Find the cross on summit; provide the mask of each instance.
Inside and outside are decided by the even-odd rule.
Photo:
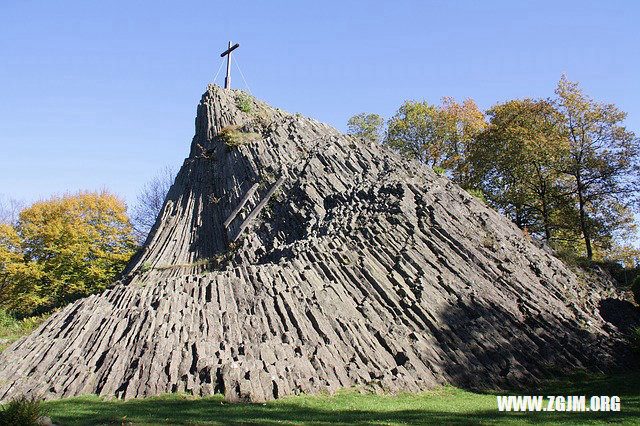
[[[223,52],[220,56],[222,57],[227,56],[227,66],[225,82],[225,89],[230,89],[230,82],[231,52],[240,46],[239,45],[238,43],[232,46],[232,42],[230,40],[228,43],[228,49]]]

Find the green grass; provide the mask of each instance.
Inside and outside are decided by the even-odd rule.
[[[29,317],[19,320],[15,318],[5,311],[0,309],[0,352],[7,348],[10,344],[17,340],[21,337],[29,334],[39,326],[42,322],[48,318],[50,314],[45,314],[38,316]]]
[[[626,424],[640,424],[640,373],[636,372],[610,377],[580,374],[527,391],[509,392],[505,394],[560,395],[586,395],[588,400],[591,395],[617,395],[621,397],[621,412],[579,413],[568,412],[502,413],[497,411],[496,395],[503,394],[491,392],[475,393],[448,386],[420,394],[403,394],[396,396],[361,394],[351,391],[343,391],[334,396],[304,396],[290,397],[264,404],[229,404],[220,396],[205,398],[195,398],[180,394],[175,394],[137,400],[122,401],[116,400],[107,401],[95,396],[87,396],[46,402],[43,407],[55,423],[60,425],[119,424],[131,422],[136,425],[173,424],[339,424],[577,424],[599,424],[611,422]]]

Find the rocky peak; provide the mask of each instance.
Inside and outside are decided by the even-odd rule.
[[[192,149],[178,174],[144,248],[128,267],[126,279],[100,294],[80,300],[56,313],[31,335],[20,340],[0,354],[0,400],[24,393],[52,398],[94,393],[129,398],[183,390],[203,396],[222,391],[229,400],[261,401],[299,393],[320,393],[357,385],[370,390],[421,391],[443,383],[482,387],[513,386],[549,377],[558,370],[586,366],[600,370],[624,363],[623,333],[602,314],[602,305],[625,305],[602,284],[580,278],[550,254],[540,249],[516,226],[448,180],[420,163],[404,159],[382,146],[365,143],[314,120],[275,109],[239,91],[209,87],[199,103]]]

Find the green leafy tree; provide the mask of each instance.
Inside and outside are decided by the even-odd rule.
[[[77,298],[103,290],[125,266],[135,249],[135,241],[124,203],[106,191],[99,193],[83,192],[73,195],[67,195],[36,203],[21,212],[16,225],[0,224],[0,306],[17,315],[26,315],[55,308]]]
[[[377,143],[381,141],[382,137],[384,121],[378,114],[369,114],[361,113],[356,115],[355,115],[348,120],[348,125],[349,133],[354,135],[368,142]]]
[[[562,133],[569,145],[569,149],[564,166],[563,171],[566,176],[566,188],[575,197],[575,208],[578,216],[577,220],[587,258],[593,258],[595,245],[603,249],[610,247],[617,232],[627,232],[635,226],[629,210],[638,204],[638,159],[640,151],[640,144],[633,132],[627,130],[622,124],[627,115],[612,104],[598,103],[583,93],[578,84],[570,81],[563,75],[555,91],[557,96],[556,105],[562,116]]]

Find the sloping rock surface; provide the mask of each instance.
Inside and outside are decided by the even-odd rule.
[[[551,371],[587,366],[602,368],[619,364],[621,332],[599,315],[601,301],[616,297],[603,285],[582,280],[504,218],[426,166],[404,159],[381,146],[367,144],[316,121],[274,109],[240,92],[210,86],[199,103],[192,149],[168,194],[164,207],[142,251],[129,265],[125,278],[103,293],[79,300],[54,315],[31,335],[16,342],[0,355],[0,399],[7,400],[23,393],[53,398],[92,393],[130,398],[184,390],[201,396],[223,391],[229,400],[261,401],[298,393],[318,393],[356,385],[374,390],[417,391],[443,384],[489,387],[519,385],[550,376]]]

